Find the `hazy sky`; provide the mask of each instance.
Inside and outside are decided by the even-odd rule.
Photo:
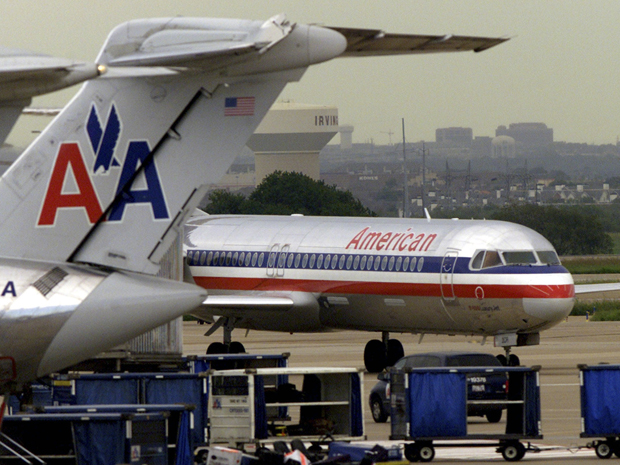
[[[401,118],[405,117],[407,140],[434,140],[436,127],[471,126],[475,136],[493,136],[497,126],[518,122],[543,122],[554,129],[555,140],[594,143],[615,143],[620,130],[620,3],[616,0],[390,0],[386,1],[320,0],[281,1],[277,0],[188,0],[160,1],[110,0],[91,2],[80,0],[17,0],[1,2],[0,45],[19,48],[93,62],[108,33],[118,23],[139,17],[180,16],[231,17],[264,20],[283,11],[292,22],[381,29],[390,32],[430,34],[453,34],[510,37],[510,41],[480,54],[468,53],[378,58],[340,59],[310,68],[300,82],[288,85],[280,97],[303,103],[335,105],[339,108],[340,122],[355,125],[354,142],[366,142],[372,138],[378,145],[388,143],[391,130],[395,141],[401,138]],[[60,106],[70,98],[74,90],[38,99],[34,105]],[[18,129],[8,140],[19,144],[22,140]]]

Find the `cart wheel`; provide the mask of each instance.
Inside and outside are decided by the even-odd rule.
[[[435,451],[433,446],[431,445],[424,445],[419,448],[419,453],[420,461],[423,462],[428,462],[432,461],[435,455]]]
[[[511,462],[517,461],[521,460],[524,456],[526,451],[524,446],[519,442],[509,444],[504,447],[501,452],[504,459]]]
[[[607,441],[602,441],[597,443],[595,447],[595,452],[598,458],[603,459],[609,459],[613,455],[613,451],[610,445]]]
[[[404,454],[406,458],[409,462],[418,462],[420,459],[420,451],[418,446],[414,443],[407,443],[404,447]]]

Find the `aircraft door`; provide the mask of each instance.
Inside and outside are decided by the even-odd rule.
[[[275,276],[277,256],[278,256],[279,244],[272,244],[270,251],[268,255],[268,259],[267,264],[266,273],[268,277],[273,277]]]
[[[442,298],[446,301],[455,301],[456,299],[453,283],[454,271],[458,255],[458,251],[454,250],[448,250],[443,258],[440,271],[440,283]]]

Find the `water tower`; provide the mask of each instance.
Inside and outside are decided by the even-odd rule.
[[[300,172],[316,180],[320,180],[319,153],[322,149],[334,136],[339,131],[338,118],[338,109],[334,106],[311,105],[289,102],[278,102],[272,106],[255,132],[250,138],[247,145],[255,154],[256,183],[258,184],[268,175],[277,170],[281,171]]]

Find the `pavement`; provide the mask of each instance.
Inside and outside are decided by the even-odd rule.
[[[569,460],[571,464],[599,462],[593,451],[584,447],[591,439],[580,439],[581,426],[578,364],[595,365],[601,363],[620,364],[620,322],[593,322],[583,317],[569,317],[566,321],[541,334],[541,343],[537,346],[515,348],[513,352],[519,356],[523,366],[540,365],[542,424],[544,439],[533,441],[533,445],[542,450],[537,453],[527,453],[522,462],[564,463]],[[247,352],[276,354],[290,352],[289,367],[363,367],[362,355],[366,341],[379,335],[363,332],[340,332],[313,334],[295,334],[252,331],[246,335],[244,330],[238,329],[233,332],[233,339],[243,343]],[[504,352],[490,343],[481,346],[481,337],[443,336],[426,335],[419,344],[419,336],[406,334],[393,336],[400,339],[406,353],[452,350],[470,350],[498,354]],[[434,462],[452,462],[485,463],[503,460],[493,447],[437,447]],[[222,333],[218,331],[208,338],[203,335],[210,327],[192,322],[184,322],[184,354],[203,355],[209,342],[221,341]],[[367,404],[364,411],[367,440],[378,442],[389,440],[390,423],[374,424]],[[505,421],[492,425],[482,418],[470,417],[468,421],[468,433],[504,433]],[[376,380],[376,375],[364,373],[364,392],[366,397]]]

